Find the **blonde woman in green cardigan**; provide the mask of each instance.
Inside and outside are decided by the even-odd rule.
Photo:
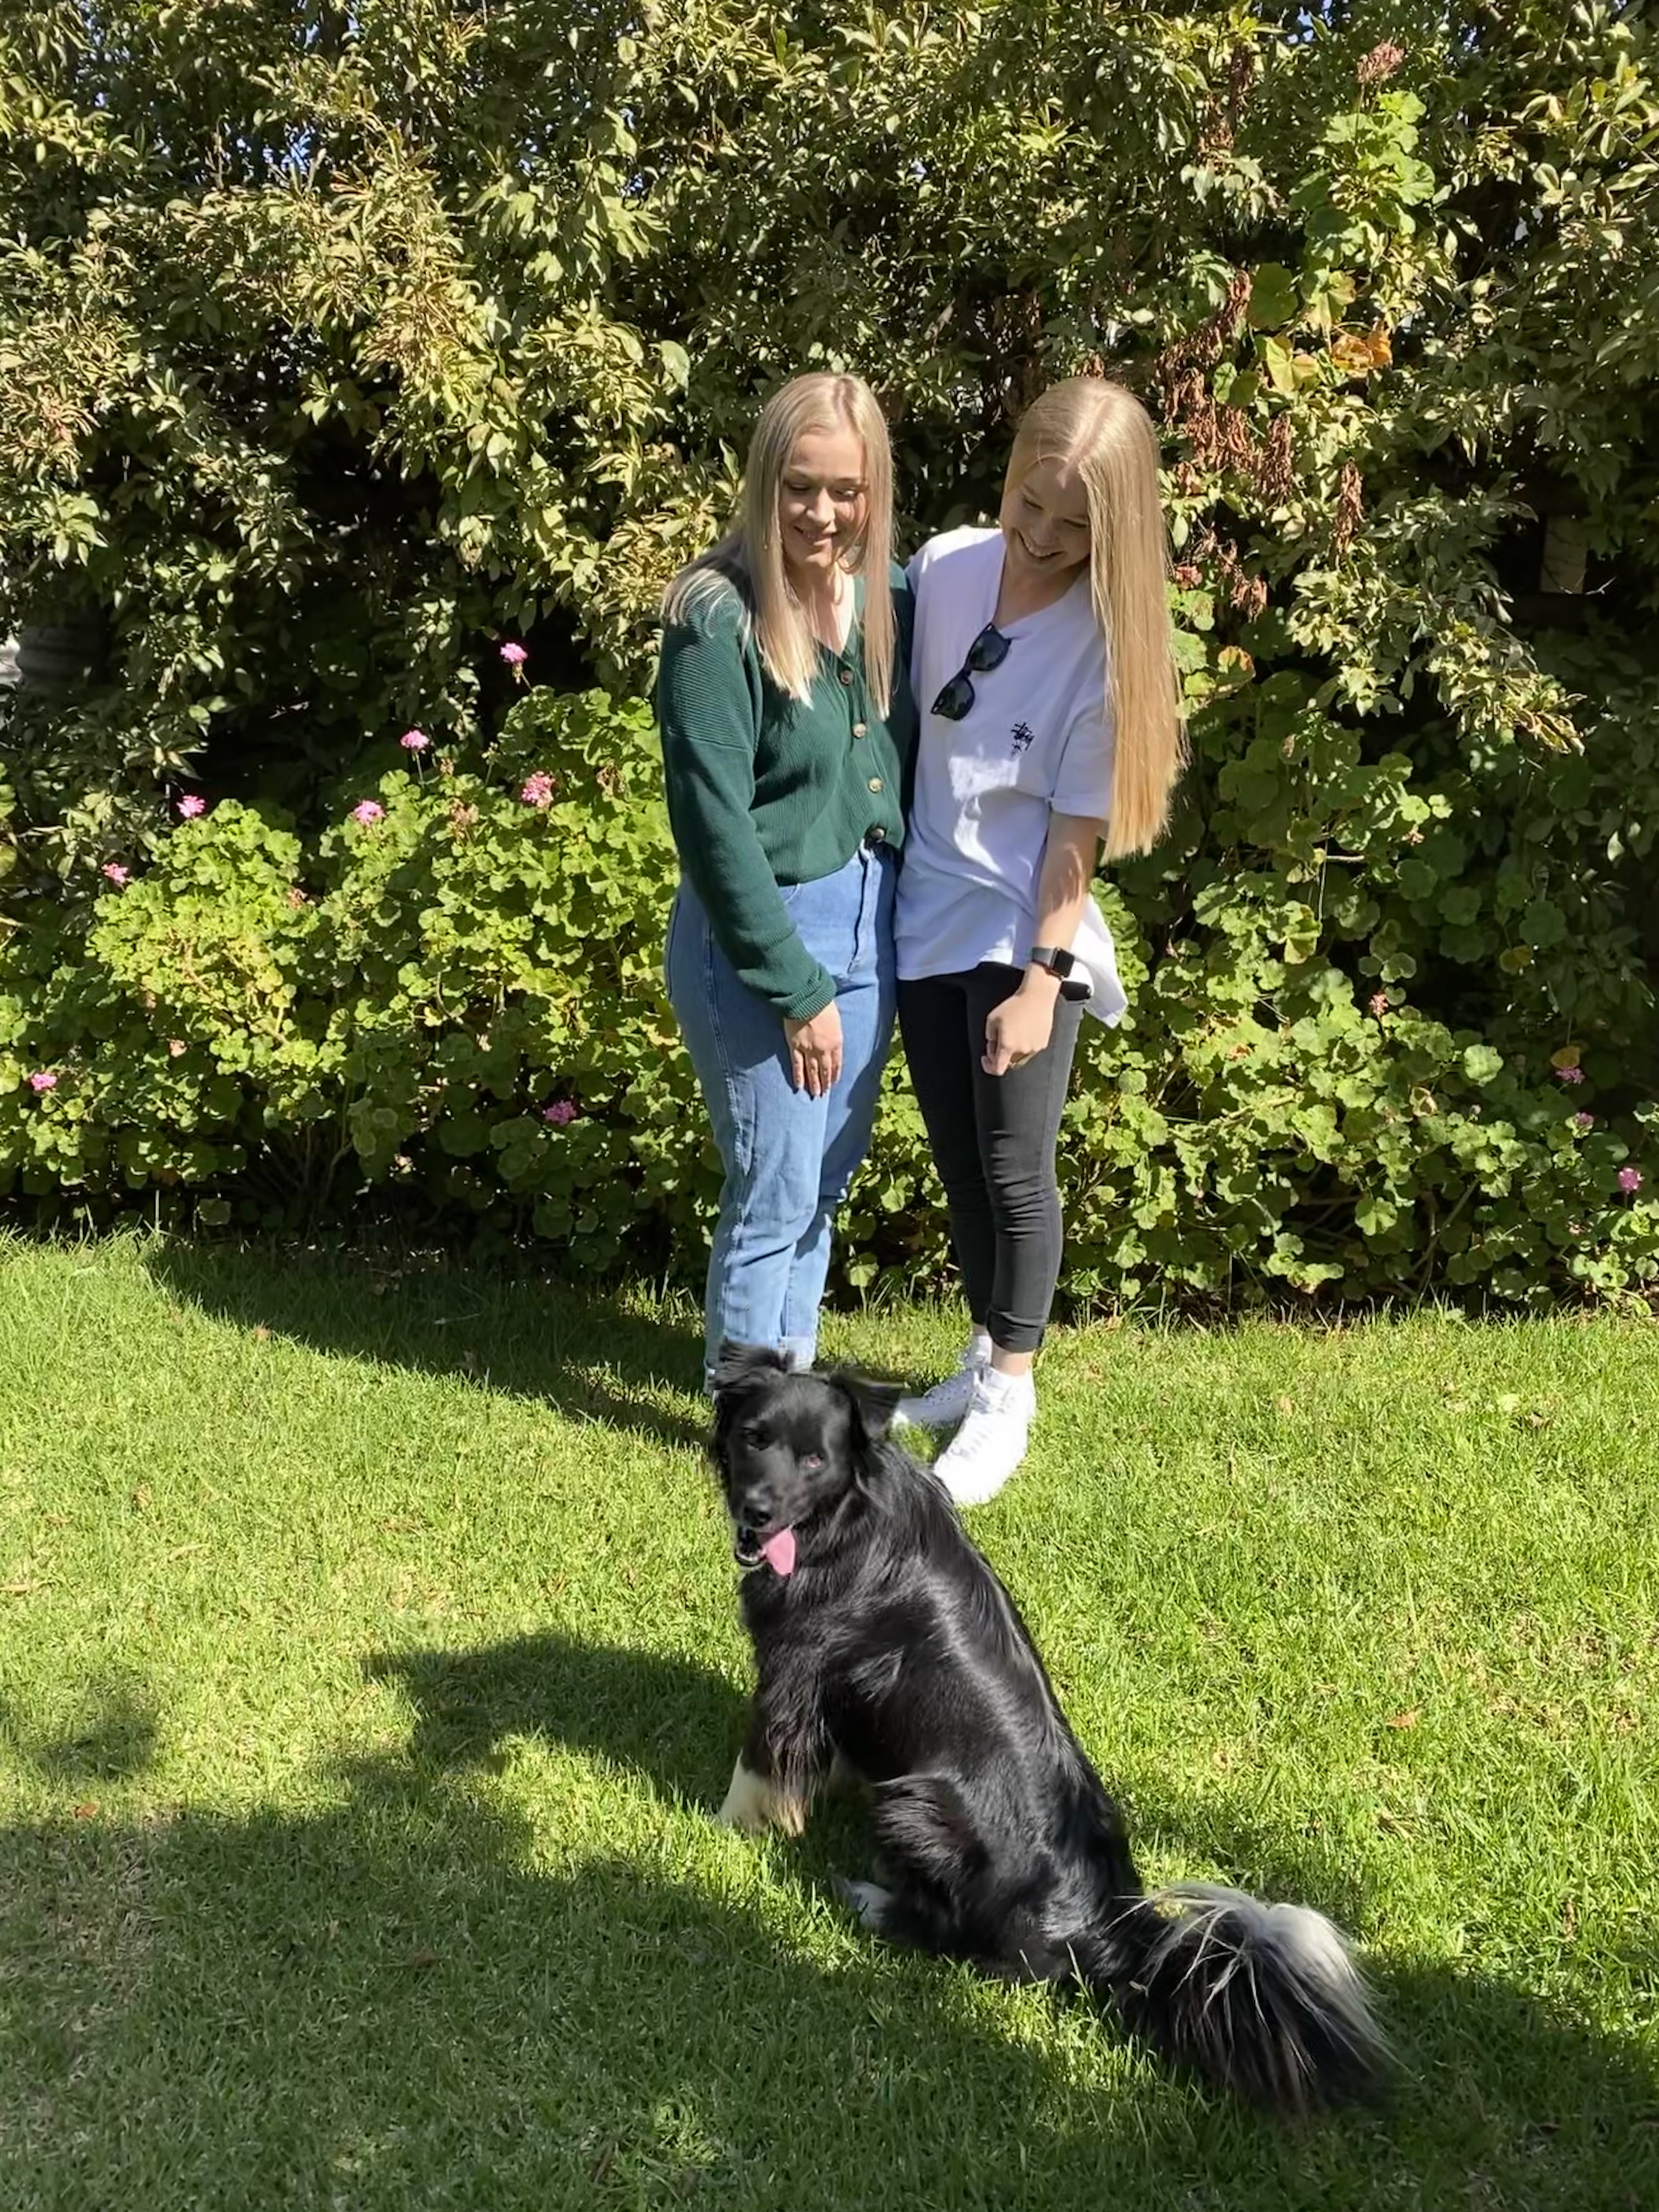
[[[835,1215],[869,1143],[895,1013],[894,882],[916,719],[907,678],[910,624],[908,585],[890,562],[892,471],[886,428],[871,392],[857,378],[816,374],[793,380],[763,409],[750,444],[740,527],[678,576],[666,594],[658,703],[668,807],[683,871],[667,932],[666,981],[726,1170],[706,1293],[706,1375],[725,1340],[770,1346],[811,1364]]]

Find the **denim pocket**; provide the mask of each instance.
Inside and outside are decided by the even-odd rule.
[[[850,972],[856,957],[860,919],[864,895],[864,874],[860,855],[857,855],[831,875],[793,884],[779,886],[781,899],[806,951],[834,976],[840,977]]]

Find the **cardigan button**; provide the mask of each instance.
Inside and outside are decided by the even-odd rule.
[[[850,687],[854,680],[853,672],[849,667],[842,666],[838,672],[838,680],[843,687]]]
[[[853,725],[852,734],[855,739],[864,738],[868,733],[868,726],[866,723],[860,721]]]
[[[868,789],[873,793],[880,793],[884,788],[883,780],[878,777],[873,777],[868,780]]]

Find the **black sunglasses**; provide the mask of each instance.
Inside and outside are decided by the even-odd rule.
[[[975,696],[971,676],[992,672],[1002,665],[1011,648],[1011,640],[989,623],[969,646],[963,670],[951,678],[941,690],[933,705],[933,714],[953,722],[964,719],[973,707]]]

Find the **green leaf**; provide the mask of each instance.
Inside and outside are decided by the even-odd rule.
[[[1288,269],[1276,261],[1259,264],[1252,273],[1249,309],[1249,326],[1260,331],[1279,331],[1294,319],[1299,302],[1299,289],[1297,279]]]
[[[1259,355],[1274,391],[1285,398],[1293,397],[1297,389],[1297,381],[1291,349],[1279,339],[1269,337],[1260,342]]]

